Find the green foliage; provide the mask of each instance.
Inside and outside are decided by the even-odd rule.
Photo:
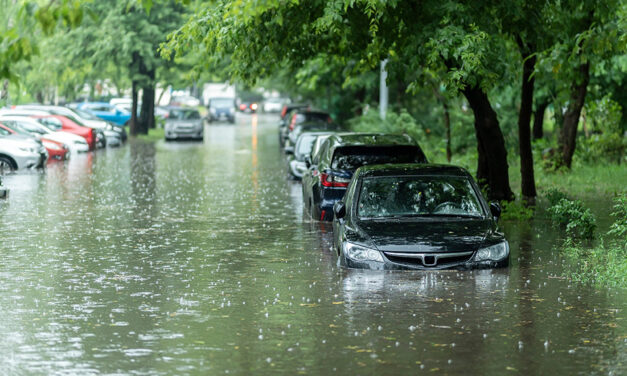
[[[575,270],[571,274],[571,278],[576,281],[589,284],[606,287],[616,287],[627,288],[627,247],[616,244],[612,244],[607,246],[602,243],[592,248],[585,248],[572,242],[566,242],[563,249],[567,258],[571,260]]]
[[[561,198],[553,205],[547,209],[553,222],[565,228],[567,234],[576,238],[591,239],[594,237],[594,232],[596,228],[596,220],[589,208],[585,208],[583,204],[580,200],[570,200],[566,198]]]
[[[556,205],[563,199],[569,200],[569,197],[562,191],[556,188],[549,188],[546,193],[546,198],[548,199],[550,206],[554,206]]]
[[[585,247],[569,239],[564,244],[565,253],[575,267],[572,277],[575,281],[608,287],[627,287],[627,194],[623,193],[614,199],[613,211],[610,216],[617,217],[607,234],[617,236],[614,240],[601,239],[599,244],[590,248]]]
[[[611,99],[608,94],[601,99],[587,102],[586,106],[591,136],[582,140],[580,147],[580,152],[578,156],[586,162],[599,162],[601,161],[619,163],[626,162],[625,155],[627,148],[627,139],[623,134],[621,123],[622,113],[622,108],[620,104]]]
[[[357,132],[381,132],[395,134],[406,134],[413,138],[421,147],[429,160],[432,160],[432,155],[438,153],[429,136],[422,125],[417,122],[415,118],[404,109],[399,112],[388,111],[384,120],[380,118],[379,112],[374,109],[370,109],[361,116],[352,119],[348,122],[350,130]]]
[[[502,210],[501,219],[504,220],[511,220],[524,221],[533,218],[534,214],[534,209],[532,206],[528,206],[523,203],[515,201],[507,202],[509,201],[501,201],[501,206]]]
[[[627,193],[623,193],[614,199],[614,204],[612,213],[610,215],[616,218],[615,222],[611,225],[608,235],[613,235],[624,241],[624,247],[627,247]]]

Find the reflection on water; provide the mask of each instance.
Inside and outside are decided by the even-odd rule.
[[[625,374],[627,293],[619,290],[599,290],[575,285],[563,278],[564,262],[553,249],[559,235],[541,218],[527,224],[503,223],[512,248],[512,266],[505,270],[420,272],[373,272],[338,269],[331,248],[331,226],[303,218],[300,185],[286,179],[285,165],[277,145],[275,118],[241,115],[239,125],[208,125],[204,142],[147,143],[136,140],[123,147],[78,156],[67,163],[50,165],[45,173],[12,174],[3,181],[11,190],[10,199],[0,203],[0,318],[2,374],[227,374],[403,374],[434,370],[449,374]]]

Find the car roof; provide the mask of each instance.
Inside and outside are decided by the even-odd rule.
[[[78,104],[81,105],[79,104],[95,105],[112,106],[110,103],[106,102],[82,102]]]
[[[330,131],[305,131],[299,135],[299,138],[310,137],[314,136],[316,137],[326,135],[331,135],[335,133],[336,132]]]
[[[329,137],[329,141],[332,147],[351,146],[388,146],[407,145],[418,146],[412,138],[407,135],[397,135],[385,133],[357,133],[351,132],[349,133],[337,133]]]
[[[467,177],[471,177],[470,173],[465,169],[459,166],[440,164],[384,164],[380,165],[369,165],[360,167],[355,174],[361,177],[373,177],[396,176],[446,176]]]

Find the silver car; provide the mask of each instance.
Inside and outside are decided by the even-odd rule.
[[[203,121],[198,111],[198,110],[192,108],[174,107],[168,107],[168,115],[165,121],[165,141],[182,138],[202,140],[204,137],[204,130]]]
[[[43,167],[48,157],[48,153],[41,143],[33,138],[19,135],[12,135],[4,129],[0,128],[0,174],[21,169]]]

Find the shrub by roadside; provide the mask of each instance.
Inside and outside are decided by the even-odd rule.
[[[556,224],[564,228],[567,234],[576,238],[589,239],[594,238],[594,234],[596,227],[596,219],[588,207],[587,209],[580,200],[571,200],[563,192],[556,190],[548,190],[547,197],[550,203],[548,210],[551,220]]]
[[[627,288],[627,195],[623,194],[614,200],[615,204],[611,215],[617,218],[607,233],[608,237],[601,238],[598,245],[591,247],[586,247],[572,239],[567,239],[564,244],[563,250],[567,258],[571,260],[575,268],[571,275],[572,279],[579,282],[605,286]],[[558,207],[563,207],[563,202],[568,199],[560,198],[558,202]],[[579,209],[571,211],[577,213]]]

